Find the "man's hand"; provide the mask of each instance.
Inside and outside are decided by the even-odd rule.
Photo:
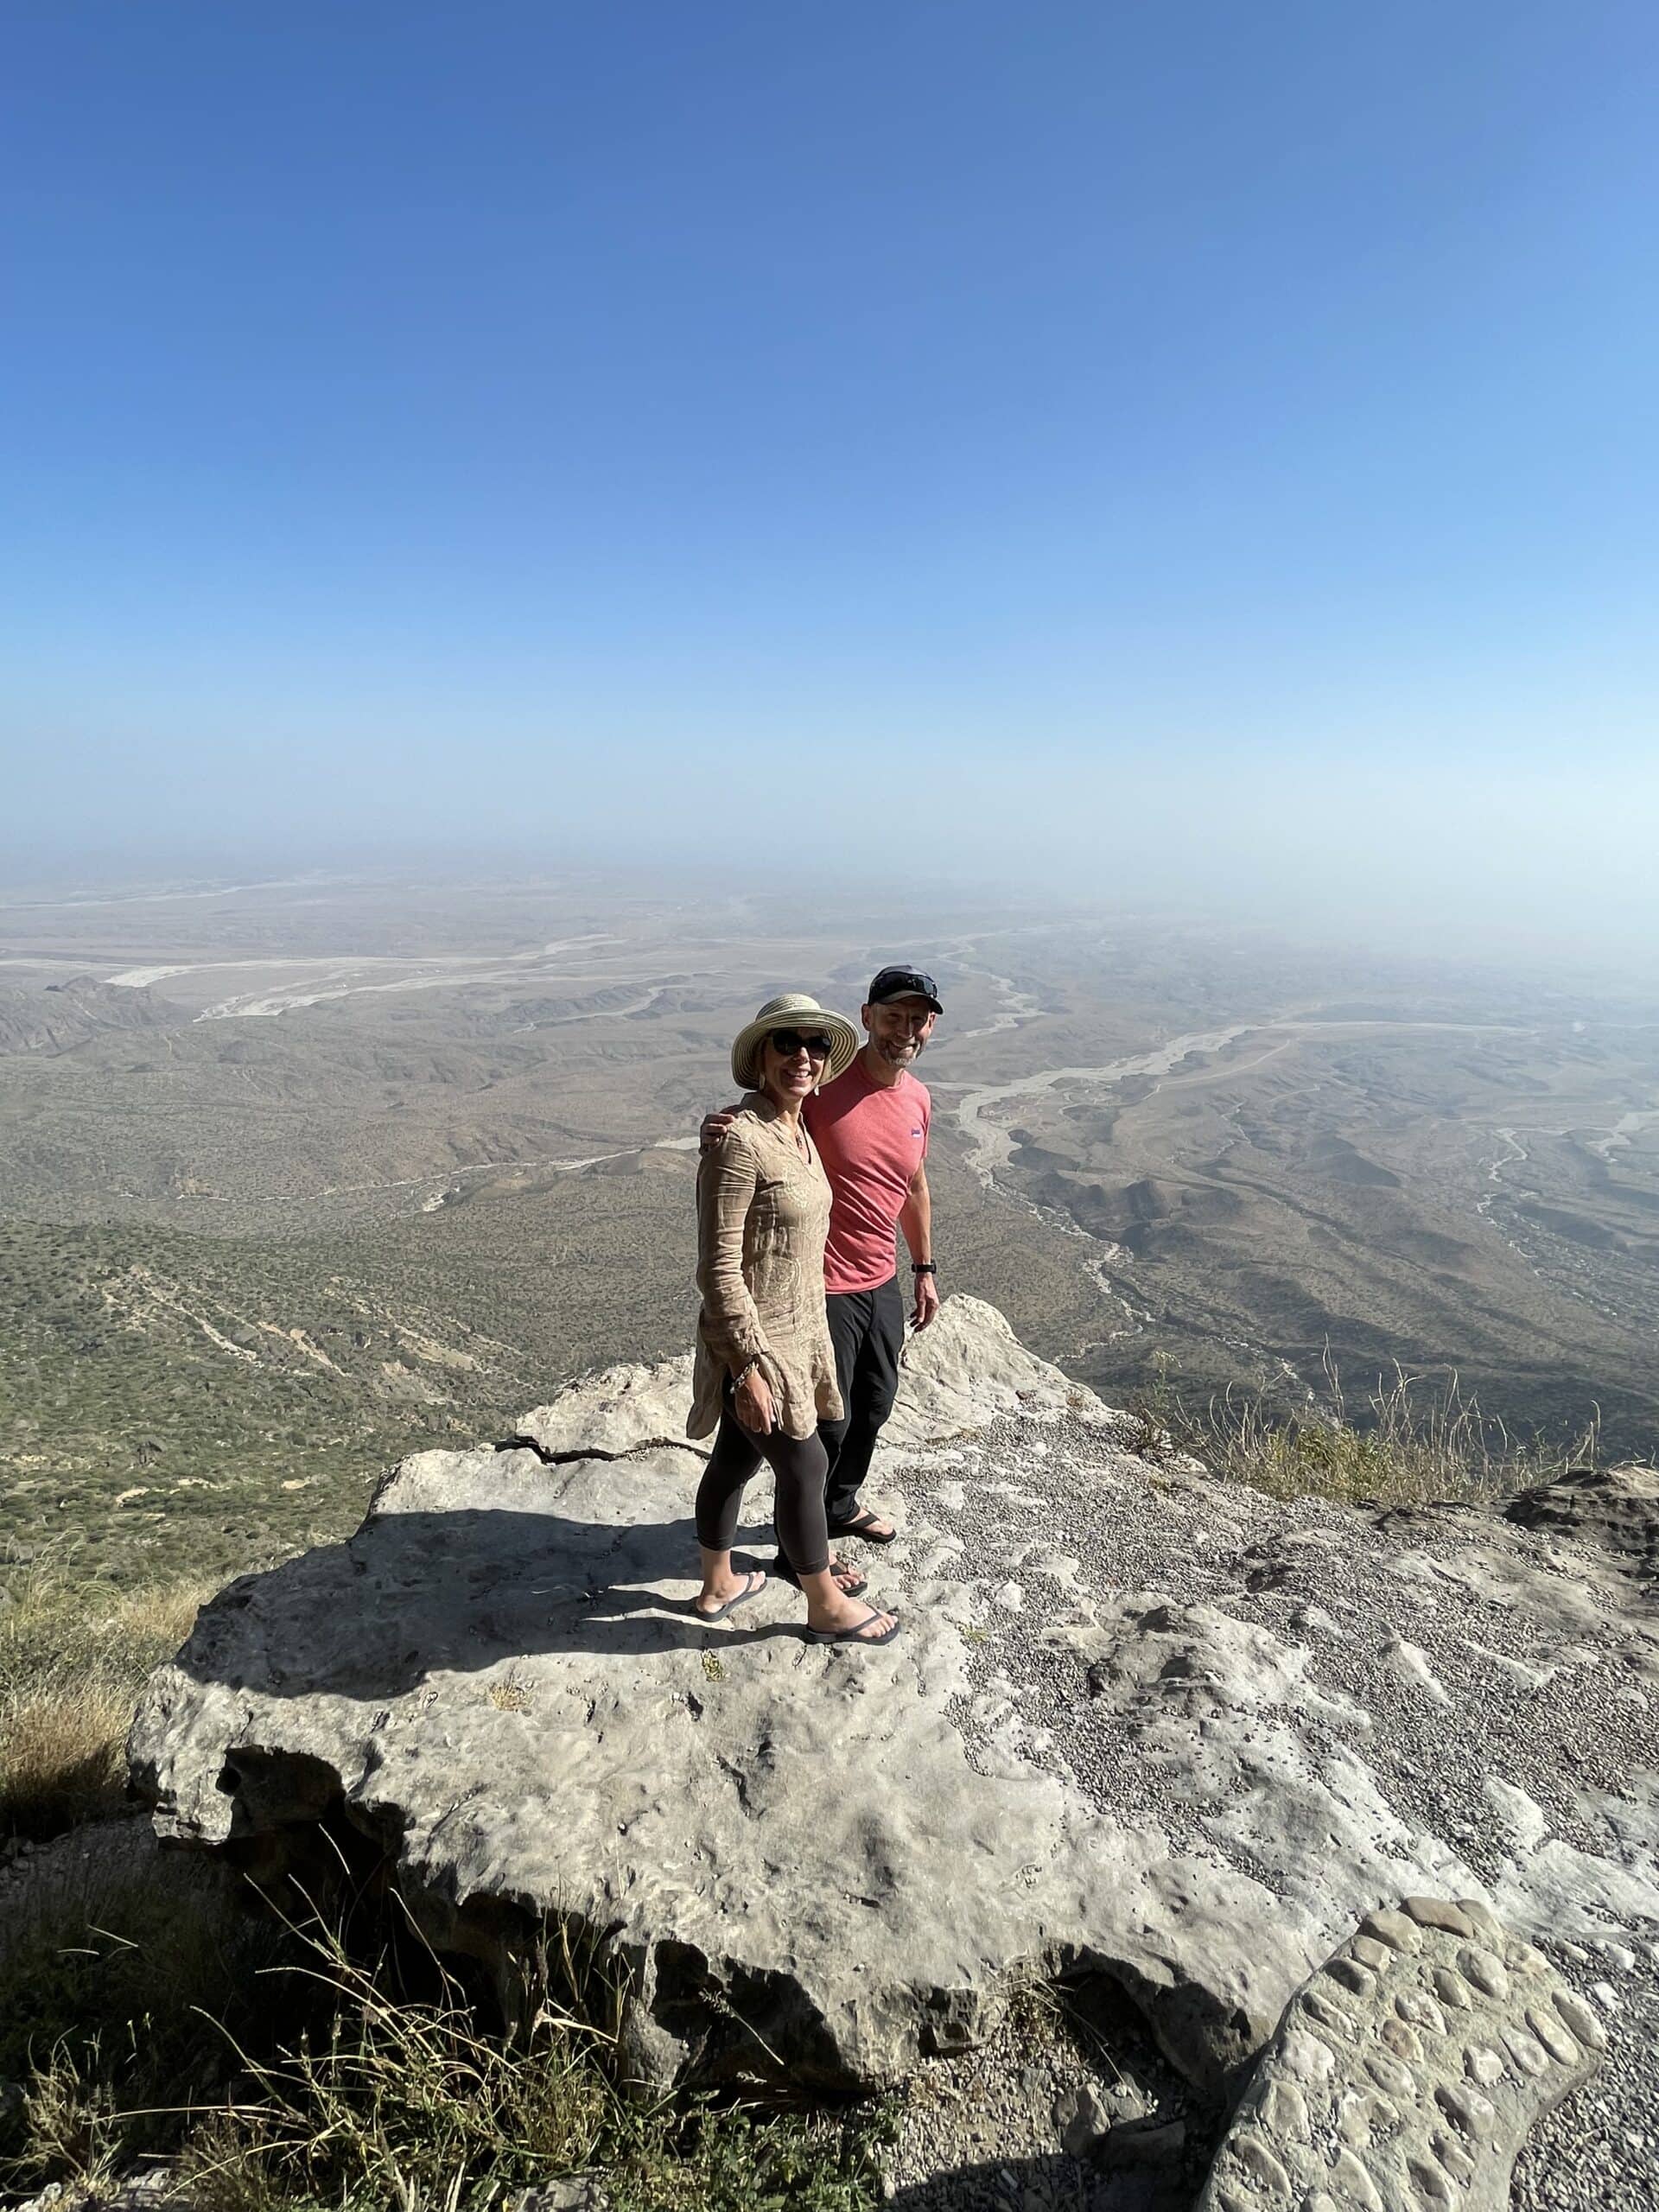
[[[941,1302],[935,1275],[925,1274],[914,1276],[914,1299],[910,1319],[913,1328],[918,1331],[926,1328],[938,1314]]]
[[[706,1116],[700,1126],[699,1144],[701,1151],[708,1151],[716,1145],[730,1126],[741,1107],[736,1104],[711,1112]]]
[[[756,1435],[769,1435],[775,1424],[775,1407],[770,1386],[759,1367],[751,1367],[734,1388],[734,1408],[737,1421],[745,1429]]]

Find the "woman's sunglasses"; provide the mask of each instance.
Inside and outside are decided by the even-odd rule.
[[[820,1033],[802,1033],[791,1029],[778,1029],[768,1033],[768,1039],[783,1056],[791,1056],[803,1048],[815,1059],[828,1058],[831,1049],[830,1038]]]

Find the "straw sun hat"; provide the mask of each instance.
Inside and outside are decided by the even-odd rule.
[[[831,1046],[823,1080],[828,1081],[845,1071],[860,1048],[861,1036],[849,1019],[823,1008],[814,997],[800,993],[785,993],[767,1001],[738,1035],[731,1049],[731,1065],[734,1081],[746,1090],[758,1089],[760,1078],[760,1046],[765,1036],[777,1029],[793,1029],[828,1036]]]

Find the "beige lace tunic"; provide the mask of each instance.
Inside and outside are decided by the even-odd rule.
[[[755,1354],[773,1393],[779,1429],[796,1440],[810,1436],[819,1420],[839,1420],[842,1411],[825,1313],[823,1255],[831,1203],[829,1181],[809,1136],[804,1157],[765,1095],[751,1092],[721,1141],[702,1157],[697,1176],[698,1245],[697,1285],[702,1298],[688,1435],[697,1440],[712,1434],[720,1422],[724,1382]]]

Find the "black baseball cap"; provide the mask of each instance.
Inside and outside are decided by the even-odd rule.
[[[906,965],[893,965],[882,968],[873,979],[867,995],[866,1004],[877,1004],[912,995],[923,998],[935,1014],[943,1014],[934,980],[924,972]]]

